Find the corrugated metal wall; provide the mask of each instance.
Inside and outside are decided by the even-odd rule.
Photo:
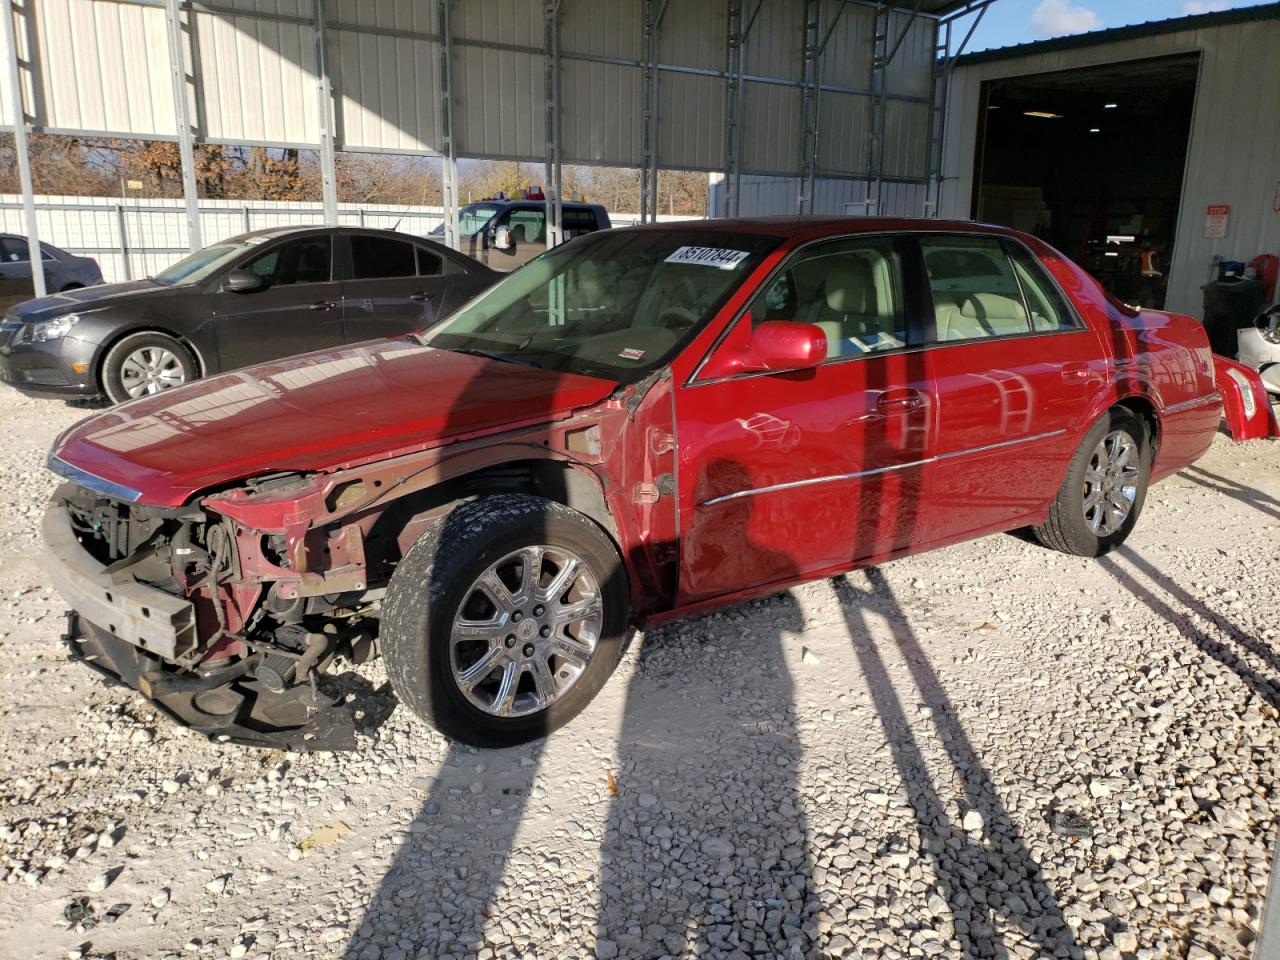
[[[172,138],[177,131],[164,0],[19,0],[13,7],[21,45],[29,114],[36,129]],[[222,0],[210,6],[182,1],[183,38],[188,50],[189,100],[197,140],[287,146],[318,145],[321,135],[314,0]],[[328,0],[324,46],[333,94],[333,132],[337,149],[432,153],[441,150],[441,33],[436,4],[422,0]],[[455,151],[461,156],[541,160],[546,152],[543,0],[465,0],[452,6]],[[562,156],[565,161],[636,166],[641,162],[643,0],[564,0],[561,16]],[[659,35],[657,164],[668,169],[719,170],[725,165],[729,0],[679,0],[668,4]],[[805,34],[805,0],[765,0],[744,50],[742,168],[748,173],[794,175],[801,169],[801,88]],[[821,0],[822,29],[840,17],[821,62],[818,172],[844,176],[865,174],[873,6],[844,0]],[[921,15],[910,27],[887,74],[885,175],[902,178],[924,178],[927,103],[936,21]],[[907,29],[907,13],[891,14],[892,37]]]
[[[1182,201],[1170,267],[1167,308],[1197,316],[1202,315],[1201,285],[1207,280],[1213,255],[1246,260],[1261,252],[1280,253],[1280,89],[1280,17],[1270,20],[1214,26],[1080,48],[1037,53],[1021,57],[957,67],[950,87],[941,210],[945,217],[968,218],[970,214],[983,83],[988,80],[1060,71],[1167,55],[1200,52],[1200,77],[1188,152]],[[1205,238],[1205,206],[1229,203],[1231,211],[1228,235],[1223,239]]]
[[[740,216],[762,216],[795,213],[801,189],[800,180],[795,177],[745,176],[741,178]],[[866,180],[819,178],[815,181],[813,213],[819,215],[859,215],[865,210]],[[924,183],[890,182],[881,184],[881,212],[884,217],[918,217],[923,214],[926,192]],[[721,179],[713,175],[709,203],[712,216],[726,216],[724,185]]]

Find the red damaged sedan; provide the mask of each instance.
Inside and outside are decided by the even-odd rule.
[[[42,522],[51,579],[74,609],[67,640],[89,663],[134,687],[183,724],[241,742],[307,747],[349,743],[350,728],[329,674],[381,652],[398,698],[451,739],[495,747],[539,737],[577,714],[609,678],[631,624],[657,622],[869,564],[1000,531],[1030,527],[1045,546],[1092,557],[1125,540],[1139,518],[1148,485],[1193,462],[1207,449],[1223,415],[1237,439],[1277,435],[1274,417],[1256,373],[1211,354],[1202,326],[1190,318],[1121,306],[1075,265],[1033,237],[967,223],[803,218],[651,226],[588,235],[540,256],[427,333],[327,351],[229,373],[88,418],[58,439],[48,462],[63,478]]]

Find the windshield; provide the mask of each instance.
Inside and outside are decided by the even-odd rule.
[[[197,284],[210,277],[248,249],[249,245],[242,243],[227,242],[213,245],[191,254],[152,277],[151,279],[166,286],[183,286]]]
[[[498,205],[477,203],[464,206],[459,211],[459,236],[464,238],[472,236],[481,230],[502,208]],[[431,231],[429,235],[436,236],[443,235],[446,227],[442,223]]]
[[[448,321],[419,336],[423,343],[442,349],[496,356],[501,359],[631,383],[666,363],[713,315],[765,256],[780,243],[780,238],[739,233],[672,229],[603,232],[586,236],[540,255],[464,307]]]

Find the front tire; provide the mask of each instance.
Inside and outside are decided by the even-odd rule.
[[[155,332],[142,332],[125,336],[109,349],[103,361],[101,378],[104,391],[111,402],[116,404],[167,390],[199,378],[199,369],[195,357],[187,347],[171,336]]]
[[[542,737],[576,716],[603,686],[619,660],[629,619],[628,586],[618,551],[596,522],[560,504],[525,494],[485,497],[455,508],[421,537],[398,566],[388,586],[380,632],[389,677],[398,697],[421,718],[451,739],[479,747],[507,747]]]
[[[1150,473],[1151,445],[1147,428],[1143,421],[1125,408],[1112,408],[1090,429],[1070,463],[1064,483],[1052,504],[1045,524],[1033,528],[1034,534],[1043,545],[1067,554],[1090,557],[1101,556],[1128,538],[1143,508]]]

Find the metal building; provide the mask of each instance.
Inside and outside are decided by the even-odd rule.
[[[1214,257],[1243,262],[1263,253],[1280,253],[1280,4],[1139,25],[961,57],[951,82],[941,212],[945,217],[991,219],[1043,233],[1102,278],[1111,277],[1127,263],[1133,271],[1147,269],[1143,256],[1157,255],[1149,270],[1160,273],[1160,298],[1168,309],[1199,316]]]
[[[656,215],[658,169],[714,171],[723,174],[722,211],[737,212],[743,177],[762,175],[794,178],[792,210],[812,211],[820,182],[853,178],[860,184],[862,212],[879,211],[886,183],[925,184],[938,165],[952,26],[960,14],[980,16],[991,0],[464,0],[14,0],[3,28],[7,65],[0,78],[1,123],[14,133],[21,162],[27,130],[176,141],[182,158],[190,246],[201,246],[193,149],[199,143],[318,149],[327,220],[336,220],[335,151],[366,151],[441,157],[448,240],[456,241],[457,160],[466,157],[545,162],[551,207],[547,243],[558,240],[557,190],[564,162],[640,167],[642,214]],[[29,234],[37,231],[29,170],[20,162]]]

